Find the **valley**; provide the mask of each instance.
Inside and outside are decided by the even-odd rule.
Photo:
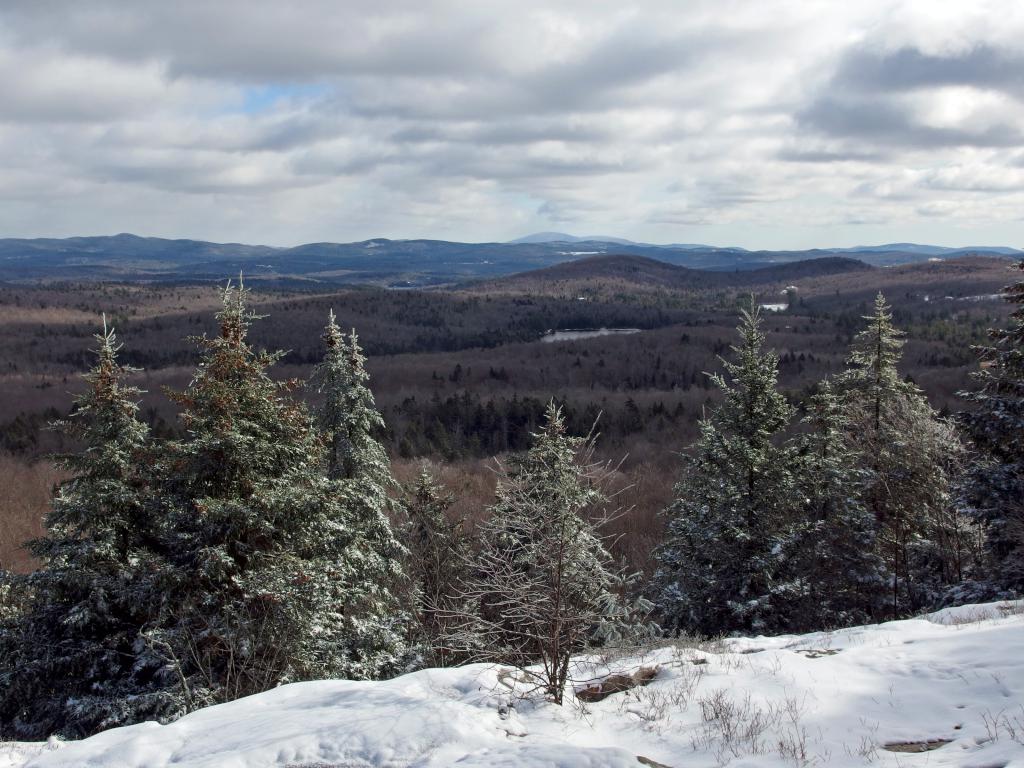
[[[701,414],[719,397],[709,378],[733,343],[739,306],[752,292],[760,303],[786,301],[783,291],[796,288],[791,308],[764,314],[769,344],[780,353],[780,386],[791,402],[799,402],[819,379],[843,370],[847,347],[878,291],[884,291],[909,339],[900,371],[923,387],[935,407],[948,414],[965,406],[955,395],[978,365],[972,348],[1008,311],[998,295],[1010,276],[1008,260],[976,257],[881,268],[843,257],[733,272],[706,272],[630,256],[604,256],[456,288],[396,291],[364,286],[330,288],[250,283],[258,316],[252,334],[256,346],[287,351],[276,369],[278,377],[305,379],[322,353],[320,331],[331,308],[342,328],[355,328],[366,351],[373,392],[387,424],[385,442],[401,479],[411,478],[422,460],[431,460],[459,497],[458,510],[473,518],[493,489],[492,457],[526,449],[550,397],[563,404],[571,433],[585,434],[597,423],[599,454],[618,464],[619,504],[631,511],[616,523],[624,534],[617,547],[637,568],[648,569],[650,550],[661,535],[660,511],[668,501],[678,469],[677,453],[694,439]],[[68,447],[60,434],[44,429],[49,420],[66,413],[88,365],[101,313],[118,330],[124,361],[141,369],[133,379],[143,390],[143,414],[158,436],[176,435],[181,429],[165,390],[183,390],[192,374],[197,348],[187,337],[213,333],[219,290],[217,285],[68,282],[0,286],[0,383],[6,396],[0,404],[0,446],[14,465],[32,464],[50,452]],[[557,329],[595,329],[595,334],[545,343]],[[9,541],[0,558],[23,563],[25,558]],[[38,501],[20,515],[38,518]],[[20,473],[29,486],[40,475]],[[601,328],[636,331],[602,334]]]

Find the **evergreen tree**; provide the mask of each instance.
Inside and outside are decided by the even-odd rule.
[[[305,408],[290,396],[296,382],[275,382],[268,373],[282,353],[255,352],[246,339],[254,314],[246,309],[246,290],[226,286],[217,337],[197,339],[203,355],[188,389],[173,396],[181,405],[186,438],[170,446],[163,470],[164,492],[172,507],[176,530],[168,542],[176,566],[165,581],[167,600],[163,630],[152,634],[153,646],[163,649],[179,670],[182,695],[188,708],[259,692],[285,682],[330,676],[351,664],[339,642],[345,617],[337,610],[337,595],[349,577],[338,554],[338,543],[346,534],[333,487],[319,470],[324,452]]]
[[[85,377],[88,387],[76,400],[71,418],[54,426],[81,440],[82,452],[61,457],[60,464],[72,477],[60,485],[47,518],[45,535],[31,543],[31,551],[41,564],[37,571],[6,586],[20,594],[20,609],[7,616],[0,637],[0,732],[24,738],[47,738],[52,732],[78,738],[109,727],[174,713],[170,670],[148,650],[140,635],[153,616],[154,595],[151,574],[158,568],[151,544],[157,536],[147,500],[150,491],[146,474],[147,428],[138,418],[138,390],[124,381],[132,369],[118,364],[116,334],[105,325],[98,337],[97,363]]]
[[[429,658],[442,665],[449,663],[458,657],[444,648],[444,639],[448,633],[448,617],[460,607],[460,591],[467,574],[466,566],[471,556],[468,538],[463,529],[463,521],[449,519],[449,511],[454,499],[440,488],[425,463],[410,491],[406,507],[409,519],[408,530],[408,573],[415,585],[418,618],[423,641]]]
[[[855,337],[849,358],[850,367],[840,379],[845,399],[851,445],[859,458],[859,465],[872,473],[863,499],[877,521],[880,545],[891,577],[891,612],[895,615],[924,606],[935,599],[938,592],[951,578],[941,542],[954,532],[945,525],[952,503],[949,478],[960,458],[962,448],[950,424],[939,417],[916,386],[900,378],[897,368],[903,345],[902,333],[892,324],[892,315],[882,293],[876,297],[873,314],[865,317],[869,325]]]
[[[848,445],[849,424],[843,404],[828,381],[824,381],[810,400],[805,423],[810,430],[798,440],[797,477],[798,516],[787,534],[782,550],[785,578],[775,589],[780,610],[789,617],[787,623],[789,631],[805,631],[867,622],[881,613],[888,581],[883,562],[877,551],[877,533],[874,517],[863,503],[862,495],[870,480],[870,473],[858,467],[857,457]]]
[[[777,388],[778,355],[765,349],[759,309],[752,299],[750,308],[741,312],[740,344],[731,348],[735,360],[723,361],[727,376],[716,374],[711,378],[723,395],[723,401],[699,424],[700,434],[690,456],[685,457],[683,475],[675,490],[676,501],[670,506],[667,540],[656,554],[655,601],[666,627],[713,634],[725,631],[765,631],[775,628],[783,614],[773,597],[780,564],[782,538],[792,519],[797,489],[793,472],[793,449],[780,442],[793,411]]]
[[[1020,590],[1024,589],[1024,277],[1004,290],[1005,299],[1015,306],[1007,328],[990,330],[991,345],[979,348],[982,367],[974,376],[976,390],[959,394],[974,404],[975,410],[960,416],[979,455],[966,474],[962,489],[967,503],[987,525],[989,547],[997,569],[995,580],[1002,585]],[[1024,259],[1014,267],[1024,273]]]
[[[561,705],[567,681],[571,679],[570,657],[592,644],[608,642],[636,629],[643,605],[631,606],[619,597],[630,581],[614,568],[603,541],[585,514],[588,508],[603,501],[601,469],[591,462],[593,439],[567,436],[561,410],[551,401],[546,411],[544,424],[526,455],[513,457],[501,479],[490,519],[482,525],[482,547],[460,597],[475,611],[453,613],[451,643],[481,659],[515,665],[556,703]]]
[[[879,292],[875,298],[873,314],[862,317],[869,325],[855,337],[847,361],[849,369],[841,379],[848,392],[853,391],[871,430],[878,431],[882,429],[888,414],[887,409],[894,409],[901,396],[908,398],[921,393],[912,383],[902,380],[896,367],[901,358],[904,344],[903,333],[894,326],[892,314],[883,294]]]
[[[365,369],[365,361],[354,328],[348,337],[342,335],[332,310],[322,337],[326,348],[324,360],[313,370],[312,383],[324,400],[316,412],[317,424],[328,445],[326,472],[331,480],[365,478],[381,487],[381,499],[387,496],[386,492],[394,483],[386,450],[378,438],[385,430],[384,420],[375,405],[373,395],[368,385],[369,375]]]
[[[335,640],[344,650],[344,677],[375,678],[396,670],[407,652],[402,638],[409,620],[395,596],[405,578],[400,564],[405,552],[394,536],[388,514],[396,511],[390,492],[397,490],[386,451],[378,437],[386,428],[368,385],[369,377],[354,329],[347,338],[339,330],[332,311],[323,335],[326,356],[313,372],[312,383],[323,399],[316,413],[317,428],[328,448],[324,468],[337,510],[336,523],[345,534],[338,542],[338,558],[346,563],[338,607],[345,630]]]

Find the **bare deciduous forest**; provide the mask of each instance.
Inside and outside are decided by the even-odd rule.
[[[786,302],[785,289],[793,287],[791,307],[766,316],[767,343],[780,353],[780,386],[792,403],[802,400],[815,382],[842,369],[847,348],[878,290],[884,291],[908,340],[901,372],[924,389],[934,407],[948,413],[965,407],[955,396],[978,364],[971,348],[1009,311],[997,295],[1009,278],[1007,260],[968,258],[947,262],[801,275],[793,265],[781,276],[718,272],[689,284],[664,280],[650,267],[565,266],[477,285],[425,291],[359,289],[284,289],[258,283],[253,295],[256,312],[267,317],[253,325],[254,344],[288,351],[275,373],[281,378],[306,378],[320,354],[319,330],[332,307],[342,328],[355,328],[369,356],[372,389],[387,424],[386,440],[398,480],[412,480],[424,458],[432,462],[456,500],[451,512],[473,523],[494,493],[493,457],[525,450],[552,396],[563,406],[570,433],[583,434],[597,421],[599,455],[617,464],[614,503],[627,511],[612,524],[617,550],[633,567],[649,571],[651,552],[664,533],[660,513],[669,502],[678,467],[678,453],[693,440],[702,410],[718,396],[706,373],[720,370],[718,359],[733,344],[739,302],[752,291],[763,303]],[[6,479],[0,499],[0,564],[19,571],[32,567],[19,542],[39,533],[56,473],[45,456],[67,447],[45,424],[67,412],[89,360],[92,338],[104,312],[124,343],[122,361],[142,369],[134,382],[144,390],[143,413],[158,437],[180,430],[164,388],[182,389],[191,378],[195,347],[187,337],[213,332],[219,289],[211,284],[169,285],[59,283],[0,286],[0,385],[6,395],[0,403],[0,474]],[[539,341],[548,329],[636,327],[640,333],[549,343]]]

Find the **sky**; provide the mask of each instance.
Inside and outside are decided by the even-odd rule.
[[[662,243],[703,243],[779,249],[910,241],[949,245],[1024,245],[1024,3],[1014,0],[857,0],[686,0],[542,2],[382,0],[174,0],[5,0],[0,5],[0,237],[133,234],[281,245],[378,237],[502,241],[544,229]]]

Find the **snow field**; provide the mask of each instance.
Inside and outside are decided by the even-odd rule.
[[[577,658],[574,678],[595,681],[608,674],[656,664],[661,672],[651,685],[585,705],[571,697],[559,708],[528,694],[524,683],[501,668],[486,665],[424,670],[383,682],[324,681],[299,683],[193,713],[167,726],[150,723],[111,730],[85,740],[59,746],[0,744],[0,768],[109,768],[183,766],[230,768],[274,766],[353,768],[443,767],[614,768],[659,764],[675,768],[801,766],[1024,768],[1024,601],[948,609],[917,619],[815,634],[732,639],[711,643],[676,643],[637,656]]]

